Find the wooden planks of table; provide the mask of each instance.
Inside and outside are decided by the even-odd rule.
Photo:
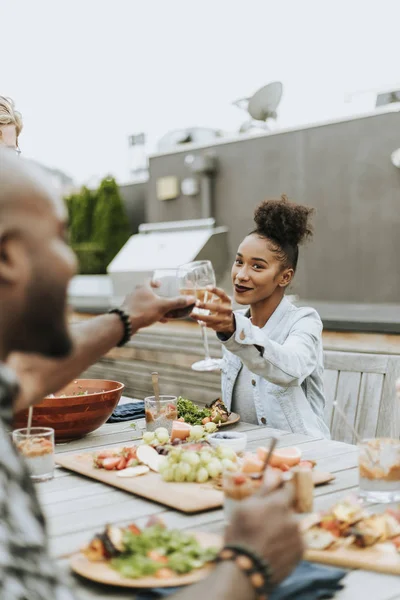
[[[196,529],[218,533],[223,532],[223,511],[218,510],[192,515],[185,515],[103,484],[58,468],[52,481],[36,485],[47,520],[51,553],[67,576],[78,597],[82,600],[110,598],[121,600],[134,597],[132,590],[119,590],[98,585],[69,575],[68,556],[84,544],[97,532],[101,532],[106,523],[125,524],[134,521],[143,526],[151,515],[160,514],[169,527],[184,529]],[[319,469],[334,473],[336,477],[332,483],[315,489],[315,510],[327,509],[346,494],[356,490],[358,485],[357,450],[355,446],[256,426],[241,422],[234,427],[235,431],[245,431],[248,436],[248,449],[252,450],[264,443],[273,435],[277,436],[281,447],[297,445],[302,449],[304,458],[317,460]],[[337,594],[337,600],[400,600],[400,578],[366,571],[352,571],[346,577],[344,590]],[[128,423],[106,424],[95,432],[80,440],[56,446],[56,453],[76,452],[82,450],[93,451],[109,446],[128,443],[140,438],[144,425],[143,421],[136,421],[136,431]],[[374,505],[374,510],[384,510],[387,505]]]

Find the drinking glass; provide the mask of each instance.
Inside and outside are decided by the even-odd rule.
[[[400,501],[400,440],[385,438],[378,438],[374,439],[364,440],[358,444],[359,452],[359,495],[367,501],[383,503]]]
[[[154,396],[148,397],[144,399],[145,410],[146,430],[149,431],[155,431],[158,427],[165,427],[170,435],[172,430],[173,421],[178,418],[177,401],[177,396],[160,395],[158,402]]]
[[[180,293],[184,295],[193,295],[199,300],[206,303],[212,300],[212,294],[207,288],[207,286],[215,286],[216,282],[215,273],[211,262],[207,260],[203,261],[196,261],[183,265],[179,268],[178,273],[180,288]],[[211,358],[208,343],[207,327],[205,323],[201,321],[201,315],[207,315],[211,312],[209,310],[194,308],[193,313],[199,317],[198,322],[201,328],[205,359],[197,362],[192,365],[192,369],[196,371],[217,371],[221,369],[222,360]]]
[[[161,269],[156,269],[153,274],[152,281],[159,284],[155,291],[160,297],[172,298],[181,295],[178,274],[178,269],[170,268],[165,268]],[[192,312],[195,305],[192,304],[183,308],[172,310],[166,316],[172,319],[180,319],[188,317]]]
[[[13,430],[12,435],[13,441],[18,450],[24,457],[33,481],[39,482],[49,480],[53,478],[54,470],[54,429],[43,427],[32,427]]]
[[[224,471],[222,477],[222,484],[224,495],[224,511],[226,519],[229,522],[230,521],[234,510],[241,501],[247,499],[259,490],[261,483],[261,479],[256,479],[250,474],[240,472]]]

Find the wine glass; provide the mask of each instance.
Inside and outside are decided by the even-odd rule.
[[[183,265],[178,269],[178,273],[180,288],[180,293],[184,295],[193,295],[202,302],[207,303],[212,299],[212,294],[207,288],[207,286],[216,286],[216,281],[215,274],[211,261],[196,261]],[[205,359],[197,362],[192,365],[192,369],[196,371],[216,371],[221,369],[221,360],[211,358],[209,348],[207,330],[206,324],[199,317],[198,322],[201,328],[203,342],[205,354]],[[209,310],[194,308],[193,312],[195,316],[207,315],[211,312]]]
[[[178,277],[178,270],[173,268],[164,268],[160,269],[156,269],[153,274],[152,281],[158,285],[155,289],[155,293],[161,297],[172,298],[181,295],[179,278]],[[192,312],[195,305],[191,303],[191,305],[178,309],[172,310],[165,316],[170,319],[178,319],[187,318]]]

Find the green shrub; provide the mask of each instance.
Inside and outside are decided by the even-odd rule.
[[[73,194],[66,198],[70,227],[70,242],[78,258],[79,264],[79,273],[84,274],[104,274],[108,265],[129,238],[131,233],[129,223],[115,179],[109,177],[103,179],[97,191],[91,191],[83,186],[79,193]]]
[[[92,241],[102,246],[105,250],[105,256],[106,264],[109,264],[130,237],[130,226],[116,182],[114,178],[105,178],[101,183],[97,193],[97,201],[93,216],[93,220]]]
[[[104,248],[94,243],[86,242],[88,243],[77,244],[73,244],[72,247],[78,259],[79,265],[79,273],[83,275],[98,274],[106,274],[106,265]]]

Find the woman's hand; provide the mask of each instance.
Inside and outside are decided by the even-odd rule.
[[[217,298],[210,302],[205,303],[198,300],[196,302],[196,308],[210,311],[210,315],[202,315],[200,316],[192,313],[192,317],[202,321],[210,328],[219,333],[223,333],[230,336],[235,332],[236,328],[235,318],[232,309],[232,303],[230,298],[222,289],[215,287],[207,286],[207,290],[217,297]]]

